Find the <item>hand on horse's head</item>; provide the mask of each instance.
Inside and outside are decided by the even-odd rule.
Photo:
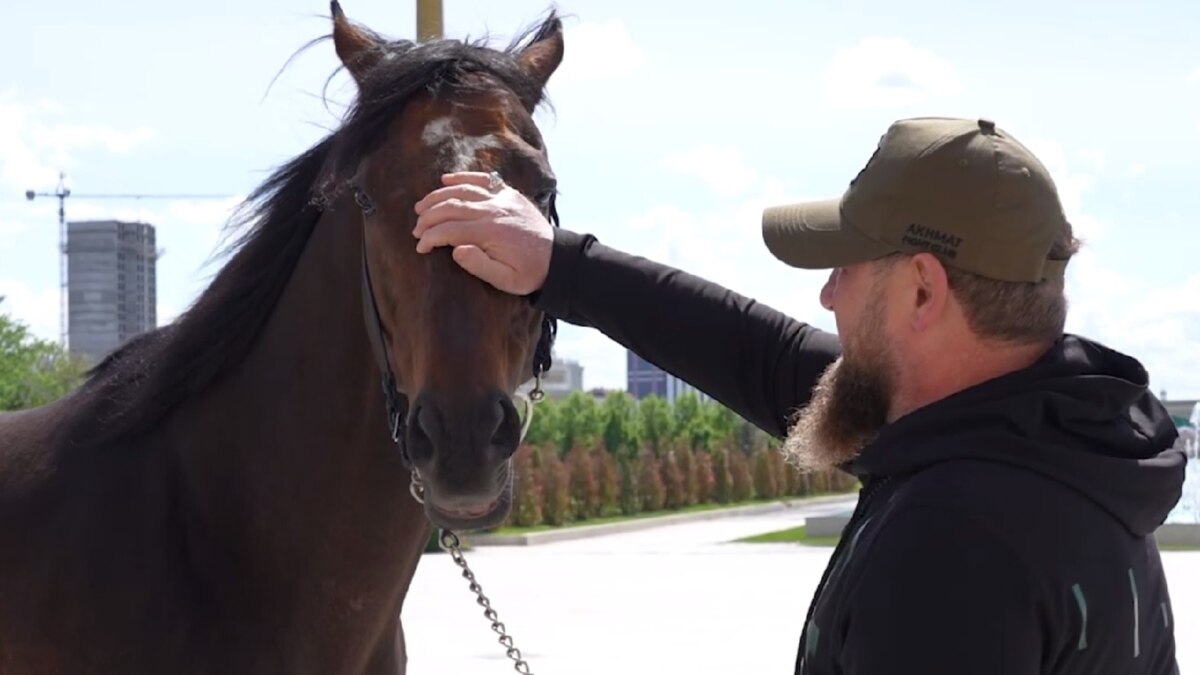
[[[523,296],[540,289],[548,274],[553,238],[553,227],[535,204],[514,188],[504,185],[496,192],[488,190],[489,174],[476,172],[462,172],[443,175],[444,187],[432,191],[414,206],[419,218],[413,233],[418,240],[417,251],[424,254],[440,246],[452,246],[454,260],[465,270],[503,291]]]

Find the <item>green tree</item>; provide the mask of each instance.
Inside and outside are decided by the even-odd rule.
[[[0,410],[16,410],[34,407],[54,401],[70,392],[82,382],[87,366],[83,358],[66,352],[59,344],[35,337],[24,324],[5,314],[0,314]]]
[[[676,397],[673,405],[674,421],[672,439],[681,438],[688,439],[692,432],[693,427],[702,422],[704,418],[704,412],[699,398],[693,391],[687,391]]]
[[[561,401],[558,409],[559,443],[561,456],[577,445],[590,446],[600,441],[603,433],[603,426],[599,405],[593,396],[579,391],[574,391]]]
[[[536,446],[541,446],[551,442],[557,444],[559,440],[559,410],[560,406],[555,399],[547,397],[532,406],[533,416],[524,442]]]
[[[675,422],[674,439],[684,441],[693,450],[709,451],[717,440],[728,436],[728,432],[723,430],[727,423],[723,418],[719,418],[712,410],[720,405],[713,403],[702,403],[698,395],[690,391],[679,396],[674,403],[674,418]]]
[[[640,431],[637,418],[637,405],[635,400],[629,393],[621,391],[608,394],[601,405],[601,416],[603,424],[603,441],[607,451],[619,457],[632,458],[637,456],[640,445]]]
[[[641,444],[656,455],[670,442],[672,435],[672,428],[674,417],[671,405],[664,399],[655,395],[642,399],[638,406],[638,413]]]
[[[708,401],[705,405],[705,416],[717,439],[733,439],[739,428],[745,421],[731,409],[716,401]]]

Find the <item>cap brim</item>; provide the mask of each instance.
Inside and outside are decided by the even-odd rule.
[[[804,269],[828,269],[856,264],[878,258],[895,251],[894,247],[867,237],[842,220],[839,198],[774,206],[764,209],[762,216],[762,236],[769,251],[778,259],[791,266]]]

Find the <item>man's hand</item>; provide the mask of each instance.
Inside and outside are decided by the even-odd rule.
[[[540,289],[548,273],[552,249],[553,228],[536,206],[517,190],[504,184],[496,193],[488,191],[489,174],[476,172],[445,174],[442,179],[445,186],[430,193],[416,204],[417,224],[412,234],[418,238],[417,251],[424,254],[440,246],[453,246],[452,258],[465,270],[503,291],[523,296]]]

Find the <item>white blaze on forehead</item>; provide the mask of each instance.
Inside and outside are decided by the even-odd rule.
[[[448,167],[450,171],[462,171],[470,169],[477,160],[479,151],[487,149],[499,149],[503,147],[499,138],[492,134],[476,136],[466,135],[459,132],[455,119],[449,117],[441,117],[429,121],[422,132],[422,141],[429,148],[442,148],[448,155],[452,166]]]

